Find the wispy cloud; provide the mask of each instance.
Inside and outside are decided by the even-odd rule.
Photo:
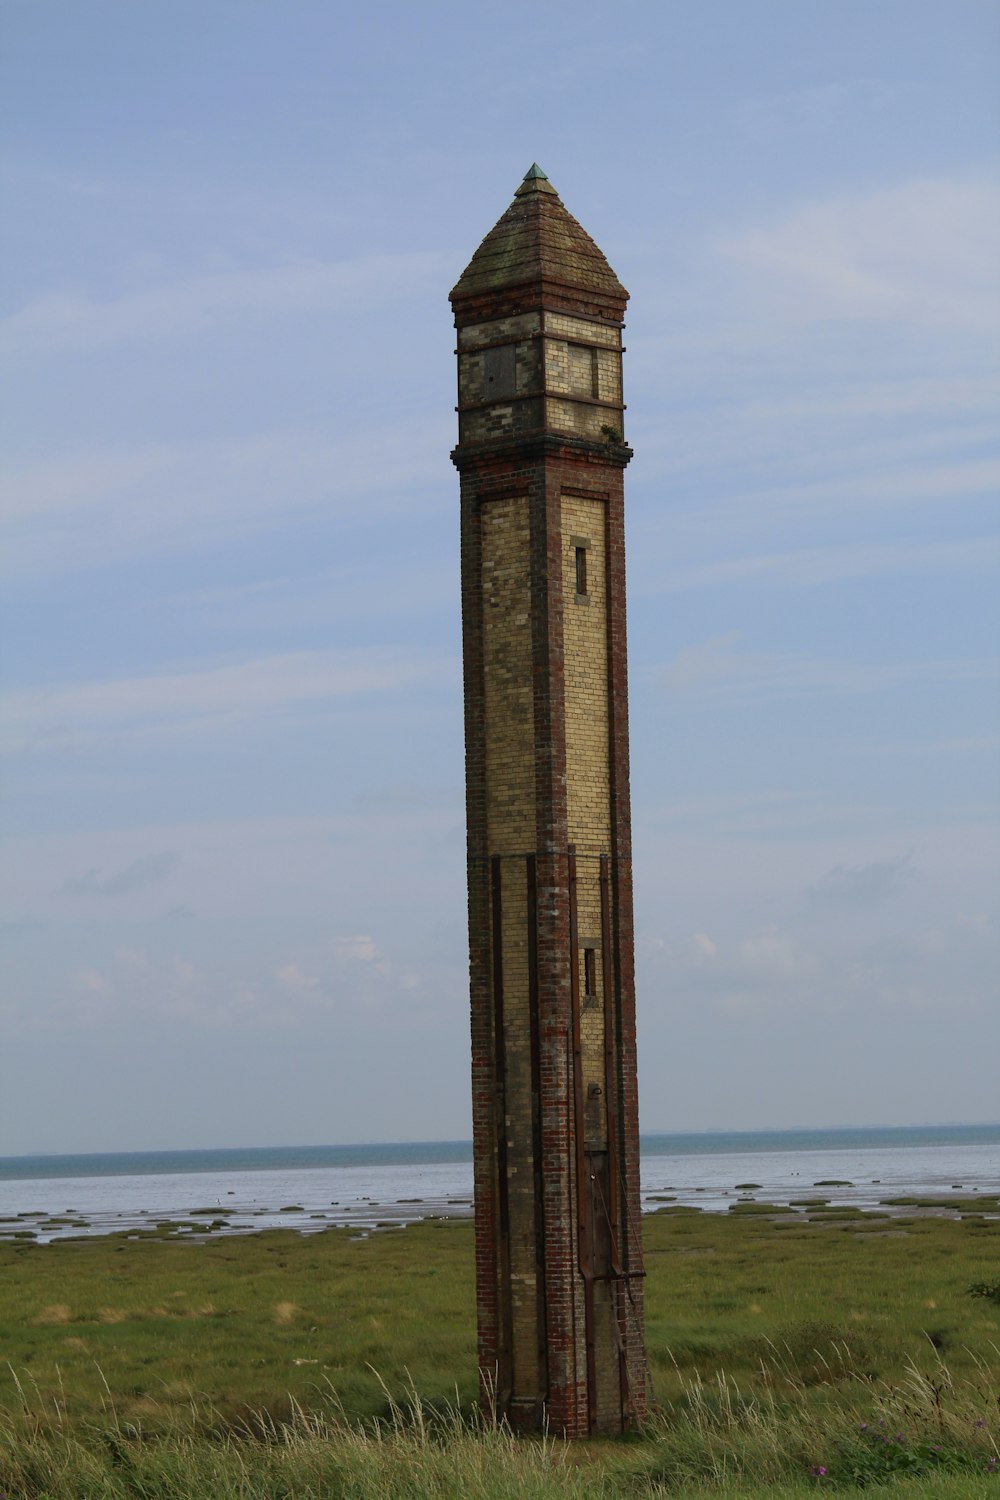
[[[669,531],[673,572],[635,567],[640,592],[757,577],[780,584],[928,571],[980,569],[995,556],[995,539],[967,540],[969,531],[995,530],[983,511],[999,491],[996,338],[1000,315],[1000,188],[982,177],[922,179],[805,203],[719,239],[688,273],[684,299],[661,300],[660,327],[649,322],[632,337],[630,430],[636,446],[635,481],[668,480],[673,503],[640,516],[639,527],[661,539]],[[885,536],[889,525],[918,514],[946,540],[935,560],[926,525],[901,532],[898,546]],[[815,547],[819,525],[839,547]],[[643,295],[658,297],[653,273]]]
[[[656,670],[660,685],[672,692],[737,693],[755,695],[814,692],[847,694],[877,692],[895,684],[995,680],[1000,670],[1000,661],[995,659],[902,661],[875,663],[822,659],[795,653],[741,651],[736,648],[738,633],[727,633],[681,649],[670,662]]]
[[[912,851],[897,857],[854,866],[838,865],[828,871],[816,882],[805,889],[811,901],[834,906],[870,906],[900,894],[916,876],[917,872]]]
[[[121,869],[106,876],[96,869],[89,870],[81,877],[74,877],[66,880],[61,889],[62,893],[74,895],[112,897],[129,894],[142,890],[163,880],[174,870],[178,862],[177,855],[171,851],[163,851],[140,857]]]
[[[723,367],[712,391],[678,422],[664,421],[662,411],[640,404],[640,427],[630,429],[637,446],[637,461],[680,481],[698,471],[724,475],[730,465],[738,471],[742,495],[752,490],[757,504],[764,480],[792,471],[797,486],[808,485],[810,496],[836,487],[842,497],[855,479],[894,478],[933,480],[939,489],[954,489],[956,460],[960,477],[967,465],[992,456],[999,433],[1000,381],[991,373],[971,373],[933,380],[915,380],[901,370],[894,376],[891,368],[872,371],[873,352],[857,345],[846,367],[819,360],[805,350],[787,357],[784,368],[772,369],[761,359],[751,387],[745,377],[728,380]],[[981,479],[974,467],[971,474],[973,492]]]
[[[69,454],[65,458],[7,465],[0,473],[0,487],[9,533],[5,548],[5,567],[13,573],[60,572],[150,554],[188,551],[212,542],[291,523],[320,508],[326,518],[363,497],[367,516],[377,507],[384,514],[420,505],[419,489],[440,479],[447,461],[449,430],[444,417],[441,424],[407,419],[325,437],[313,431],[283,430],[228,440],[149,445]]]
[[[888,110],[899,108],[900,98],[908,91],[904,85],[877,76],[836,79],[795,88],[774,90],[746,100],[737,105],[744,129],[768,143],[777,139],[787,140],[789,135],[841,129],[860,114],[874,119]]]
[[[69,347],[96,347],[136,339],[170,339],[195,332],[221,320],[297,315],[325,315],[350,310],[377,298],[380,304],[425,285],[441,285],[451,269],[449,258],[435,252],[381,253],[342,262],[311,260],[254,268],[231,267],[103,299],[86,295],[52,292],[30,303],[0,322],[0,343],[12,352]]]
[[[736,525],[759,532],[761,528],[779,522],[785,527],[844,516],[862,510],[866,521],[882,510],[888,514],[912,514],[922,509],[953,520],[956,504],[992,499],[1000,489],[1000,460],[990,457],[920,459],[918,453],[906,453],[904,443],[894,461],[878,463],[860,448],[847,456],[834,452],[829,432],[822,439],[829,458],[823,477],[816,477],[811,466],[774,458],[773,464],[757,466],[779,481],[762,484],[738,472],[738,463],[720,475],[717,470],[717,454],[706,451],[701,485],[710,489],[707,497],[700,491],[692,525],[694,531],[706,531],[731,517]]]
[[[770,489],[743,494],[743,505],[755,503],[756,499],[776,501],[784,508],[797,511],[814,511],[823,507],[892,502],[911,507],[915,501],[948,500],[957,495],[994,495],[1000,486],[1000,459],[975,457],[909,467],[898,464],[887,474],[872,473],[856,467],[849,474],[838,474],[828,480],[802,483],[794,479],[781,490]]]
[[[832,1017],[857,1014],[875,1027],[902,1008],[934,1013],[951,1021],[957,1009],[976,1010],[993,1024],[997,945],[992,925],[980,915],[942,911],[935,922],[905,912],[905,904],[894,899],[908,886],[912,869],[905,858],[831,872],[829,889],[825,876],[807,922],[781,922],[729,932],[690,929],[667,939],[646,936],[639,944],[638,955],[646,986],[655,981],[678,1007],[706,1005],[727,1014],[795,1014],[799,1024],[812,1025],[823,1014]]]
[[[705,563],[693,563],[666,573],[658,592],[753,581],[771,585],[804,587],[874,576],[932,573],[936,574],[993,570],[1000,562],[1000,535],[927,542],[886,541],[833,545],[727,558]],[[650,592],[651,578],[644,592]]]
[[[833,318],[907,322],[911,324],[965,326],[978,330],[1000,322],[1000,189],[989,180],[921,179],[874,192],[837,197],[805,205],[769,225],[747,229],[718,243],[719,254],[753,278],[756,295],[789,319],[814,323]]]
[[[55,970],[47,977],[44,1002],[36,1006],[11,1005],[8,1019],[19,1028],[38,1029],[115,1026],[138,1020],[222,1031],[249,1026],[264,1031],[312,1028],[323,1013],[346,1019],[411,1003],[407,998],[422,982],[419,974],[399,967],[367,936],[312,943],[307,953],[297,953],[275,962],[269,951],[234,955],[215,948],[190,954],[181,942],[166,950],[143,943],[110,945],[94,960]]]
[[[295,994],[309,993],[318,990],[321,981],[317,975],[306,972],[296,963],[292,962],[281,966],[276,972],[275,977],[282,988]]]
[[[373,647],[352,649],[304,651],[274,655],[187,672],[120,679],[17,692],[0,701],[4,713],[6,750],[60,748],[101,739],[187,727],[209,727],[294,705],[451,680],[458,668],[451,659],[404,647]]]
[[[377,961],[380,956],[374,940],[370,935],[355,935],[337,938],[335,942],[335,951],[338,958],[352,961],[369,963]]]
[[[979,735],[936,740],[910,747],[924,753],[933,754],[943,753],[978,754],[1000,752],[1000,735]],[[898,746],[893,748],[898,750]]]

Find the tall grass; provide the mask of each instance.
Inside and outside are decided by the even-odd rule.
[[[915,1500],[967,1500],[1000,1493],[1000,1309],[984,1292],[996,1282],[998,1226],[934,1219],[878,1233],[869,1225],[778,1224],[758,1215],[687,1214],[654,1215],[647,1221],[649,1348],[656,1406],[646,1429],[629,1441],[526,1440],[480,1422],[473,1401],[474,1347],[470,1225],[422,1226],[359,1243],[336,1231],[308,1238],[270,1234],[197,1245],[150,1239],[0,1248],[0,1346],[11,1353],[11,1372],[0,1380],[0,1495],[15,1500],[348,1500],[550,1497],[766,1496],[879,1493]]]
[[[505,1429],[479,1425],[458,1407],[430,1413],[412,1391],[405,1404],[389,1403],[389,1416],[360,1423],[349,1422],[333,1400],[309,1410],[293,1403],[285,1421],[259,1412],[256,1421],[233,1425],[207,1405],[194,1403],[187,1413],[172,1407],[162,1414],[154,1435],[146,1434],[141,1424],[121,1420],[109,1401],[103,1420],[76,1431],[54,1413],[35,1412],[29,1428],[22,1424],[13,1445],[11,1428],[0,1434],[0,1474],[10,1500],[41,1500],[46,1497],[98,1500],[169,1500],[328,1500],[341,1496],[367,1500],[387,1500],[391,1497],[500,1500],[507,1496],[582,1496],[603,1494],[602,1482],[574,1465],[568,1447],[548,1440],[522,1442]]]
[[[678,1398],[655,1414],[633,1442],[564,1443],[547,1436],[528,1440],[487,1424],[457,1401],[430,1406],[411,1385],[398,1395],[384,1388],[385,1416],[359,1421],[349,1419],[329,1387],[308,1408],[292,1400],[286,1418],[260,1411],[233,1422],[204,1401],[165,1409],[152,1429],[120,1415],[108,1383],[101,1381],[101,1418],[75,1425],[61,1402],[43,1402],[33,1384],[11,1372],[19,1409],[0,1425],[0,1487],[9,1500],[122,1500],[333,1500],[334,1496],[359,1500],[502,1500],[506,1497],[604,1497],[719,1495],[726,1492],[793,1496],[827,1490],[847,1495],[888,1485],[894,1493],[962,1500],[1000,1490],[996,1413],[1000,1407],[1000,1349],[992,1364],[977,1360],[975,1378],[957,1381],[940,1358],[924,1370],[909,1365],[900,1384],[874,1384],[851,1368],[848,1351],[835,1350],[836,1378],[847,1398],[819,1407],[777,1350],[760,1396],[747,1394],[727,1375],[680,1377]],[[857,1421],[856,1384],[870,1420]]]

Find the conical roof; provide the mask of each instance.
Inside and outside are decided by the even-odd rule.
[[[482,242],[451,293],[452,302],[540,282],[564,286],[622,307],[628,296],[601,250],[562,204],[557,192],[537,164],[532,165],[517,191],[513,202]]]

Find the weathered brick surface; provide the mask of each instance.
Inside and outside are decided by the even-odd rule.
[[[620,323],[599,321],[548,311],[544,317],[544,331],[553,340],[560,339],[578,343],[603,345],[612,350],[620,351],[621,337]]]
[[[500,235],[489,236],[453,294],[459,345],[459,444],[453,456],[461,474],[470,949],[479,1355],[484,1391],[514,1423],[577,1434],[626,1426],[646,1409],[641,1297],[624,603],[623,470],[630,451],[599,432],[602,423],[621,430],[620,333],[626,295],[598,251],[545,184],[538,212],[529,188]],[[576,550],[586,550],[586,595],[577,592]]]
[[[481,599],[484,621],[483,634],[487,844],[490,854],[523,853],[533,847],[535,822],[533,681],[532,666],[530,551],[530,503],[527,494],[494,499],[481,513]]]
[[[526,339],[541,332],[542,316],[539,311],[516,316],[500,318],[459,327],[457,333],[457,343],[460,351],[496,344]]]

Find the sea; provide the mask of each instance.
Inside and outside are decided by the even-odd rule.
[[[193,1240],[279,1228],[308,1233],[343,1225],[361,1235],[434,1217],[466,1217],[472,1214],[472,1151],[468,1141],[0,1157],[0,1239],[42,1242],[112,1233],[185,1235]],[[949,1212],[948,1197],[995,1197],[1000,1191],[1000,1123],[996,1124],[655,1134],[641,1136],[641,1203],[647,1213],[673,1204],[722,1213],[741,1201],[790,1205],[809,1199],[865,1209],[893,1208],[889,1200],[916,1196]]]

